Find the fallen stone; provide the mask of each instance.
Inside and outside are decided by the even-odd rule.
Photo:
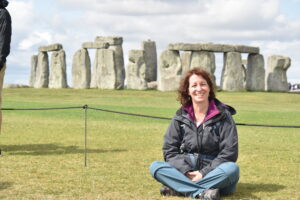
[[[6,89],[13,88],[29,88],[30,86],[22,84],[15,84],[11,83],[13,84],[4,84],[3,88],[8,88]]]

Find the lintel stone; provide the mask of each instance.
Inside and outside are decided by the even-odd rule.
[[[95,42],[100,42],[104,43],[106,42],[110,44],[108,45],[122,45],[123,41],[123,38],[120,36],[98,36],[95,38]]]
[[[59,51],[59,50],[63,49],[63,48],[62,44],[56,43],[55,44],[47,45],[48,46],[43,46],[39,47],[38,51],[41,52],[55,51]]]
[[[259,47],[255,47],[242,45],[229,45],[225,44],[205,43],[172,43],[168,45],[168,50],[173,50],[192,51],[202,51],[221,52],[230,52],[249,53],[259,53]]]
[[[82,48],[89,49],[107,49],[109,47],[109,43],[105,42],[86,42],[82,43]]]

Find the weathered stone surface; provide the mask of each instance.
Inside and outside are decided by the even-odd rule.
[[[185,51],[180,54],[182,66],[182,74],[185,74],[190,68],[191,61],[191,57],[192,51]]]
[[[67,84],[66,65],[66,57],[65,52],[64,50],[60,50],[58,51],[54,51],[51,56],[51,61],[49,81],[49,88],[68,88]]]
[[[159,72],[160,76],[158,84],[158,90],[163,91],[172,91],[177,89],[182,75],[182,68],[180,56],[178,51],[177,51],[166,50],[161,53],[159,61]]]
[[[121,45],[113,45],[115,46],[110,46],[109,49],[114,51],[114,60],[116,71],[116,85],[115,89],[123,89],[124,87],[125,75],[124,60],[123,53],[123,49]]]
[[[12,84],[5,84],[4,83],[3,88],[29,88],[29,86],[28,85],[20,84],[16,84],[10,83]]]
[[[30,76],[29,85],[30,87],[34,87],[35,82],[36,78],[37,65],[38,61],[38,55],[33,55],[31,58],[31,72]]]
[[[191,59],[190,68],[199,67],[200,67],[206,71],[211,74],[212,77],[215,81],[215,78],[214,73],[216,68],[215,61],[215,57],[214,53],[206,51],[193,51],[191,55]]]
[[[36,80],[35,78],[34,88],[46,88],[48,87],[49,79],[49,63],[48,56],[47,52],[39,52],[38,55],[38,59],[36,73]]]
[[[237,91],[244,90],[244,83],[245,79],[244,74],[245,74],[244,70],[242,66],[241,54],[237,52],[227,52],[229,53],[224,53],[224,65],[221,78],[221,86],[222,90],[231,91]]]
[[[98,62],[100,62],[102,61],[98,59],[98,55],[97,51],[99,50],[96,50],[95,57],[93,63],[91,74],[91,77],[90,88],[97,88],[97,78],[98,80],[97,70]]]
[[[127,89],[132,89],[143,90],[147,89],[146,72],[146,71],[145,50],[130,50],[129,53],[129,61],[127,67],[127,75],[126,73],[127,81]]]
[[[221,52],[231,52],[250,53],[259,53],[259,49],[258,47],[254,47],[242,45],[229,45],[225,44],[205,43],[175,43],[173,44],[169,44],[168,49],[171,50],[193,51],[202,51]]]
[[[147,89],[152,90],[156,90],[157,89],[157,85],[158,85],[157,81],[153,81],[151,82],[147,82]]]
[[[62,49],[63,49],[63,48],[62,44],[56,43],[55,44],[44,46],[39,47],[39,52],[43,52],[54,51],[58,51]]]
[[[120,89],[118,88],[117,87],[117,72],[115,60],[114,55],[115,57],[115,53],[113,50],[107,49],[97,49],[96,53],[97,55],[97,62],[96,71],[97,75],[96,78],[97,88],[102,89]]]
[[[246,78],[246,89],[250,91],[264,91],[265,89],[265,77],[264,60],[263,56],[260,54],[249,54],[248,57],[247,61]]]
[[[95,42],[105,43],[109,43],[109,45],[122,45],[123,41],[123,38],[119,36],[98,36],[95,38]]]
[[[116,74],[116,84],[114,89],[123,89],[124,87],[125,75],[124,60],[122,44],[123,43],[123,39],[122,37],[114,36],[107,36],[105,37],[101,36],[97,36],[95,40],[95,42],[105,42],[109,43],[109,49],[114,51],[114,63]]]
[[[291,64],[291,59],[288,57],[277,55],[273,55],[269,57],[268,58],[268,64],[266,72],[265,87],[267,91],[272,91],[287,92],[288,90],[288,85],[286,73]]]
[[[147,82],[157,81],[157,56],[156,47],[156,43],[153,41],[147,40],[149,41],[143,41],[142,46],[142,50],[146,51],[145,52],[146,71],[145,78]]]
[[[107,49],[109,47],[109,43],[105,42],[85,42],[82,44],[82,48],[93,49]]]
[[[90,88],[91,74],[91,63],[88,51],[84,48],[77,51],[76,52],[73,57],[72,72],[72,78],[73,88],[76,89],[86,89]]]

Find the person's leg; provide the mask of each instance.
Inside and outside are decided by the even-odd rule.
[[[204,190],[201,185],[199,185],[192,181],[179,171],[173,167],[168,163],[166,162],[156,161],[151,164],[150,168],[150,172],[153,177],[158,181],[167,186],[182,194],[182,195],[194,198]]]
[[[4,65],[0,72],[0,107],[1,109],[2,101],[2,91],[4,79],[5,70],[6,68],[6,64],[4,64]],[[1,135],[2,120],[2,110],[0,110],[0,133]]]
[[[225,162],[220,165],[215,169],[207,174],[206,176],[196,183],[204,188],[216,188],[220,189],[221,194],[229,194],[234,192],[235,188],[236,185],[239,179],[239,166],[236,164],[232,162]]]
[[[160,182],[165,185],[169,187],[186,196],[192,197],[194,198],[205,190],[212,188],[220,189],[221,193],[223,192],[227,194],[234,191],[235,186],[239,178],[239,166],[232,162],[227,162],[222,164],[212,171],[207,174],[204,178],[197,182],[192,181],[176,169],[166,162],[162,162],[156,161],[150,167],[150,171],[153,177]]]

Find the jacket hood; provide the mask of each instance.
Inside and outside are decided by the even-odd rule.
[[[6,0],[0,0],[0,8],[4,8],[8,6],[9,2]]]

